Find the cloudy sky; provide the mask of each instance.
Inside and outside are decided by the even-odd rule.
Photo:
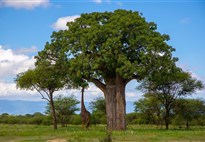
[[[159,0],[82,0],[69,0],[65,1],[47,0],[0,0],[0,99],[25,100],[40,100],[41,98],[37,92],[33,91],[25,91],[16,89],[14,81],[15,78],[18,73],[23,72],[30,68],[34,68],[34,56],[43,49],[46,42],[50,40],[50,36],[53,31],[57,31],[61,29],[66,29],[66,22],[71,21],[79,17],[81,13],[85,13],[111,11],[118,9],[126,9],[141,12],[148,22],[154,21],[158,26],[158,31],[162,33],[170,35],[171,39],[168,43],[176,49],[174,56],[179,58],[178,66],[182,67],[184,70],[192,73],[193,77],[205,81],[205,27],[205,2],[198,0],[166,0],[163,1]],[[137,84],[134,80],[126,87],[126,93],[127,101],[134,101],[140,98],[141,93],[135,89]],[[90,87],[86,92],[85,100],[89,101],[103,94],[92,83]],[[80,96],[80,90],[64,90],[55,94],[65,94],[67,95],[73,93],[79,100]],[[192,96],[205,98],[205,91],[203,90]]]

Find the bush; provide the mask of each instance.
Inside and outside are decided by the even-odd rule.
[[[70,121],[70,123],[74,125],[78,125],[82,124],[81,118],[80,115],[72,115]]]
[[[52,125],[52,118],[49,116],[44,116],[43,121],[42,119],[42,124],[45,125]]]
[[[134,113],[130,113],[126,115],[127,124],[138,124],[137,121],[137,120],[139,116],[139,114],[135,112]]]

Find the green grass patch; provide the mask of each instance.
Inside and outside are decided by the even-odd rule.
[[[54,142],[58,140],[58,142],[63,142],[68,141],[79,142],[99,142],[105,140],[107,137],[106,126],[102,125],[92,126],[87,130],[82,129],[80,125],[70,125],[66,127],[61,127],[59,126],[58,130],[53,130],[53,126],[33,125],[8,125],[0,124],[0,141],[3,142],[45,142],[50,140],[50,142]],[[165,142],[205,142],[205,127],[192,127],[189,129],[177,129],[171,128],[170,130],[166,130],[163,128],[157,128],[156,126],[146,125],[129,125],[127,131],[115,131],[111,132],[111,137],[113,142],[156,142],[160,141]]]

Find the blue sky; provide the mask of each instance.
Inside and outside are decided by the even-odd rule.
[[[184,70],[192,73],[193,77],[205,81],[205,65],[204,61],[205,51],[205,2],[200,0],[169,0],[165,1],[159,0],[126,0],[66,0],[59,0],[61,1],[51,0],[17,0],[0,0],[0,99],[36,100],[40,100],[41,98],[36,91],[23,91],[16,88],[13,81],[17,73],[22,72],[34,67],[34,61],[33,56],[37,55],[37,52],[42,50],[46,42],[50,40],[51,33],[60,29],[64,29],[66,21],[70,21],[77,17],[82,13],[113,11],[117,9],[123,9],[137,11],[141,12],[148,22],[154,21],[157,24],[159,32],[170,35],[171,40],[167,42],[177,50],[172,54],[179,58],[178,66],[182,67]],[[127,101],[133,101],[138,100],[142,93],[135,89],[137,83],[133,81],[126,87]],[[92,99],[102,95],[99,90],[93,84],[87,91],[85,99],[90,102]],[[59,92],[57,93],[74,94],[78,99],[79,97],[80,90],[68,90]],[[196,93],[195,97],[201,97],[205,98],[205,91],[203,90]]]

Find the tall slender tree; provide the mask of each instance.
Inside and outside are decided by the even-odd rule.
[[[156,96],[151,95],[147,94],[145,94],[144,93],[143,98],[140,99],[134,103],[135,107],[135,111],[141,114],[142,117],[150,123],[156,124],[158,126],[160,125],[163,119],[162,118],[163,107],[162,103],[158,100]]]
[[[60,70],[60,66],[57,64],[53,64],[50,62],[43,60],[45,61],[41,61],[35,69],[26,71],[26,72],[18,74],[16,80],[15,78],[17,88],[28,90],[35,90],[39,92],[42,98],[43,99],[47,100],[49,102],[52,114],[53,120],[54,129],[56,130],[57,128],[57,121],[55,108],[54,104],[53,97],[54,92],[59,90],[65,87],[70,87],[70,83],[66,76],[66,72],[63,72],[66,70]]]
[[[174,110],[175,114],[182,117],[186,122],[186,128],[189,128],[189,124],[192,120],[197,119],[204,115],[205,113],[205,104],[204,100],[200,99],[183,99],[185,98],[177,100],[176,104],[174,108]]]
[[[145,79],[143,81],[139,88],[140,89],[149,95],[156,98],[158,100],[162,103],[165,110],[164,115],[164,120],[166,127],[166,129],[169,129],[170,119],[170,114],[172,109],[173,109],[177,99],[184,97],[188,95],[191,95],[197,91],[195,90],[199,90],[203,88],[204,88],[204,86],[202,82],[196,79],[192,78],[192,76],[188,73],[179,68],[174,64],[167,64],[169,65],[164,65],[164,66],[157,70],[156,70],[152,73]]]
[[[68,124],[71,118],[71,115],[75,114],[76,111],[79,111],[79,108],[75,105],[79,104],[79,101],[73,96],[75,95],[72,95],[68,97],[61,95],[54,97],[54,103],[56,114],[58,121],[59,122],[61,123],[62,127],[66,126],[66,124]],[[51,112],[51,108],[49,103],[48,102],[46,113],[48,114],[52,114]]]

